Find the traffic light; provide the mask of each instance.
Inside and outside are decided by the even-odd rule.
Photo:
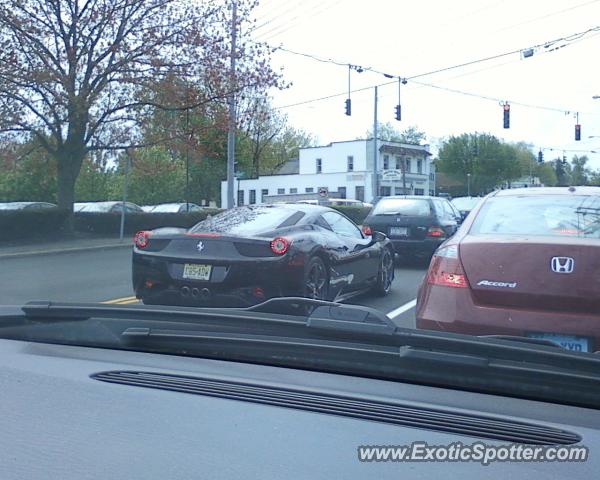
[[[395,118],[397,121],[401,121],[401,106],[399,103],[395,108]]]
[[[563,155],[562,160],[562,164],[565,165],[567,164],[567,159],[566,155]]]
[[[541,149],[540,149],[538,153],[538,163],[541,164],[542,164],[544,160],[543,159],[543,153]]]
[[[351,116],[351,99],[349,98],[345,100],[345,113],[347,116]]]
[[[506,129],[510,128],[510,105],[506,102],[503,107],[503,127]]]
[[[576,124],[575,127],[575,141],[580,141],[581,137],[581,126],[580,124]]]

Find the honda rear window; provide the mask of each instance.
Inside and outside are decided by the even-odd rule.
[[[212,217],[210,217],[200,222],[190,229],[190,233],[200,233],[204,232],[225,233],[235,235],[255,235],[280,228],[294,225],[304,216],[304,212],[298,211],[293,209],[277,207],[242,207],[229,210]]]
[[[390,215],[397,214],[407,216],[431,216],[431,209],[429,200],[421,199],[397,198],[385,198],[380,200],[374,208],[373,215]]]
[[[546,236],[600,238],[600,196],[534,195],[524,196],[500,196],[491,198],[486,201],[475,220],[470,233],[475,234],[537,235]]]

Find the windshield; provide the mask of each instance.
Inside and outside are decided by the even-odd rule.
[[[198,223],[190,229],[190,233],[210,233],[208,232],[236,235],[255,235],[274,230],[283,225],[291,226],[296,224],[305,214],[292,209],[277,207],[243,207],[230,210],[209,218]]]
[[[396,327],[443,338],[457,334],[477,343],[496,336],[527,348],[556,348],[569,358],[600,353],[600,90],[598,69],[600,0],[452,0],[399,1],[325,0],[0,0],[0,309],[38,301],[67,304],[136,309],[136,328],[146,328],[145,312],[193,312],[251,309],[253,335],[262,334],[261,307],[280,318],[302,311],[288,345],[256,362],[266,364],[295,350],[290,345],[312,328],[323,328],[345,347],[369,330],[365,345],[383,346]],[[377,312],[394,324],[357,322],[344,333],[331,312],[305,319],[323,301]],[[131,319],[124,315],[101,347],[123,346],[145,352],[142,330],[127,333]],[[95,345],[87,322],[71,322],[47,342],[60,343],[76,337],[83,345]],[[43,322],[23,320],[22,338],[41,342]],[[163,339],[162,354],[192,354]],[[347,361],[353,367],[369,364],[366,352]],[[250,334],[236,323],[231,336]],[[410,351],[401,362],[427,355]],[[214,334],[221,324],[208,322]]]
[[[393,214],[397,214],[409,216],[431,216],[431,206],[428,200],[402,198],[391,198],[389,199],[381,199],[375,206],[373,210],[373,215]]]
[[[535,236],[576,237],[600,239],[600,197],[583,196],[533,195],[525,196],[500,196],[487,201],[472,227],[471,234],[528,235]]]

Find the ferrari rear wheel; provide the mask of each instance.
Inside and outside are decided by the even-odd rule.
[[[326,300],[327,298],[328,284],[328,275],[326,267],[323,261],[318,257],[313,257],[308,263],[305,271],[304,286],[304,296],[311,299]]]
[[[394,276],[394,268],[395,264],[394,259],[394,253],[389,248],[385,248],[381,256],[377,282],[374,290],[378,295],[385,296],[390,292]]]

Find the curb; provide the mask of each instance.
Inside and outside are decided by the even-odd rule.
[[[98,250],[120,248],[131,248],[134,246],[130,243],[116,243],[114,244],[109,244],[93,246],[58,249],[31,251],[27,251],[4,254],[0,254],[0,259],[11,258],[18,258],[23,257],[45,255],[69,253]]]

